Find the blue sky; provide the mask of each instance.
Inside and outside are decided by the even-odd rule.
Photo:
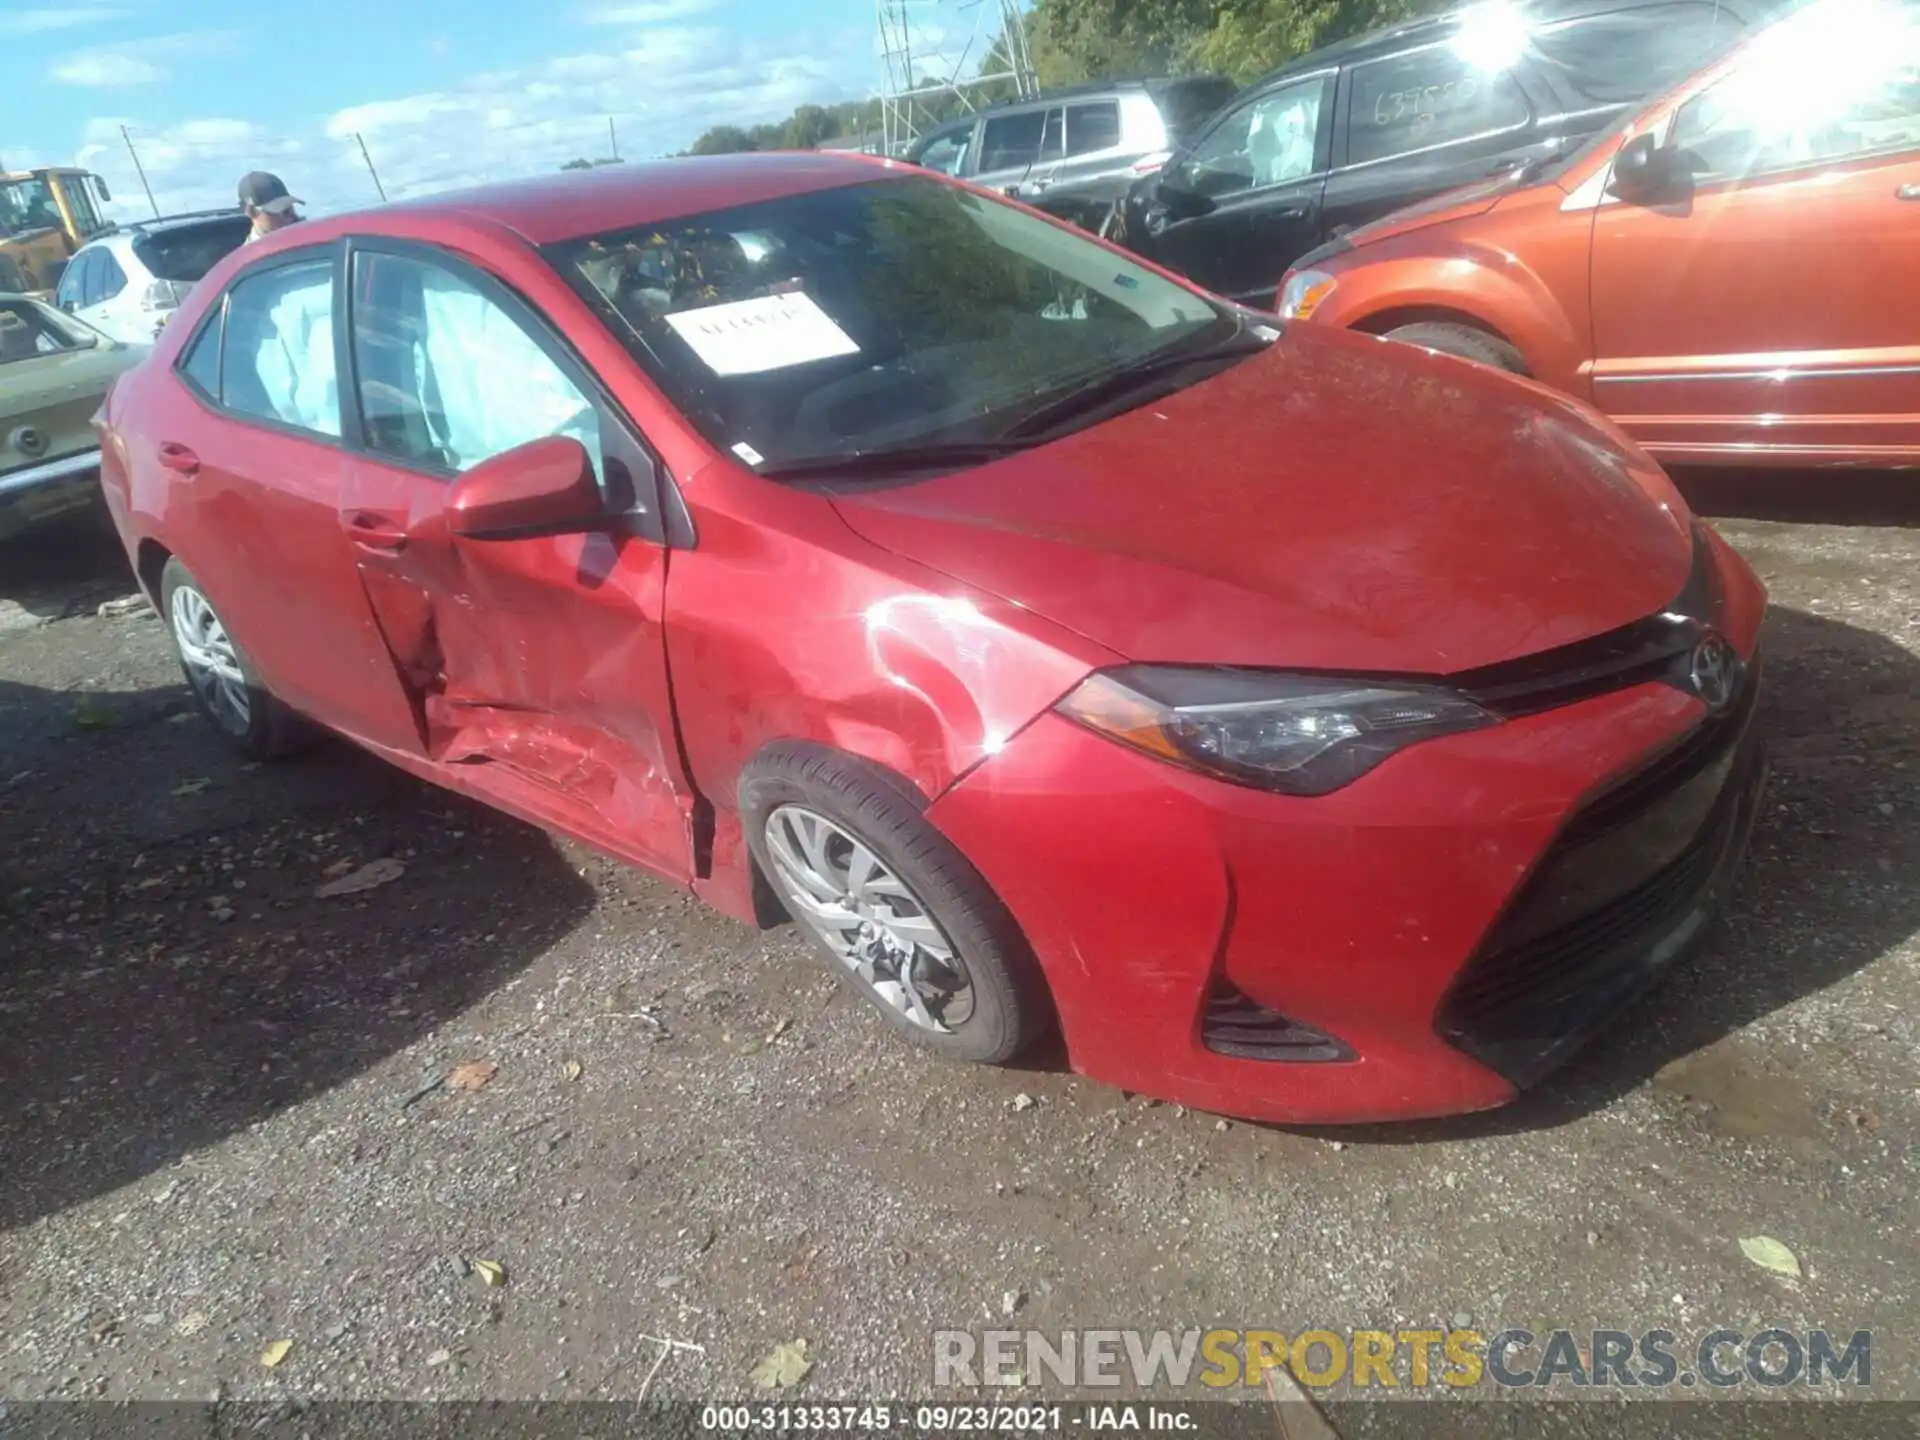
[[[80,162],[106,178],[122,219],[149,213],[118,128],[128,126],[163,211],[233,204],[237,176],[252,168],[272,169],[317,210],[352,207],[377,199],[352,136],[362,134],[391,197],[550,168],[570,158],[607,153],[607,115],[614,115],[622,154],[630,159],[680,150],[709,125],[781,119],[799,103],[860,98],[880,82],[873,0],[0,0],[0,92],[6,99],[0,158],[9,167]],[[929,0],[921,49],[971,30],[976,13],[961,0]]]

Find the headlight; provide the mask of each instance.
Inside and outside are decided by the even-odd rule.
[[[1421,741],[1496,723],[1497,717],[1461,696],[1441,688],[1415,684],[1297,676],[1250,670],[1144,665],[1097,672],[1059,703],[1058,711],[1086,727],[1156,758],[1236,783],[1298,795],[1322,795],[1346,785],[1402,749]]]
[[[1336,278],[1324,272],[1308,269],[1291,272],[1286,277],[1279,297],[1278,314],[1283,318],[1305,320],[1310,319],[1313,313],[1337,288]]]

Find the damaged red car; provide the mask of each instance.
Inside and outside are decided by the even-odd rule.
[[[1639,449],[1591,412],[1524,380],[1370,338],[1274,325],[1021,207],[940,177],[848,156],[758,155],[575,172],[302,223],[217,266],[103,411],[105,493],[130,555],[210,719],[250,757],[275,756],[324,726],[411,772],[623,857],[752,925],[794,919],[894,1030],[950,1057],[1002,1062],[1057,1025],[1073,1068],[1105,1081],[1228,1114],[1278,1121],[1364,1121],[1490,1108],[1540,1077],[1694,943],[1727,890],[1763,781],[1754,715],[1763,591]]]

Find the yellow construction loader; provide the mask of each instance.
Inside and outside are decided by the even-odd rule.
[[[100,210],[112,198],[103,180],[86,170],[66,167],[45,167],[22,171],[0,171],[0,291],[50,296],[70,256],[89,239],[115,227]]]

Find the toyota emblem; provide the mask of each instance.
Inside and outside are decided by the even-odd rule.
[[[1716,634],[1699,641],[1690,657],[1689,678],[1692,689],[1713,712],[1723,709],[1733,698],[1737,682],[1738,660],[1728,643]]]

